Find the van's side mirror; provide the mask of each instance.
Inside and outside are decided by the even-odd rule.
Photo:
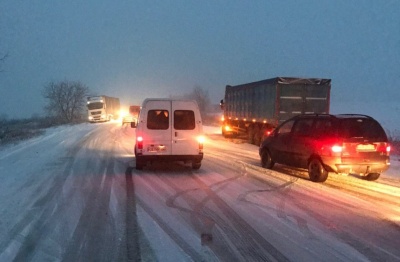
[[[135,122],[131,122],[131,128],[136,128],[137,126],[136,122],[134,121]]]
[[[220,107],[223,111],[224,109],[224,103],[223,99],[221,100],[220,101]]]

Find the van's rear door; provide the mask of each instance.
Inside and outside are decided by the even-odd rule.
[[[198,109],[197,104],[191,101],[172,101],[172,117],[173,121],[172,128],[172,155],[195,155],[199,154],[199,143],[197,139],[201,132],[200,127],[201,123],[200,118],[200,114]]]
[[[158,100],[156,101],[150,101],[146,104],[146,108],[147,116],[145,116],[146,121],[145,126],[146,124],[145,133],[143,139],[143,148],[146,155],[170,155],[172,151],[172,141],[171,137],[172,131],[171,101]]]

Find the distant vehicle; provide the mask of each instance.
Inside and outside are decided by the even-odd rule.
[[[139,114],[140,110],[140,106],[135,105],[131,105],[129,108],[129,113],[127,115],[123,116],[122,123],[122,124],[134,122],[138,122],[137,121]]]
[[[376,120],[369,116],[354,114],[330,115],[314,115],[299,115],[283,123],[274,130],[272,134],[263,141],[259,149],[259,154],[261,158],[261,163],[264,168],[271,169],[277,163],[302,168],[308,169],[310,180],[316,182],[324,182],[328,176],[328,172],[358,174],[362,176],[367,180],[375,180],[379,178],[380,174],[389,168],[390,164],[390,148],[387,137],[383,128]]]
[[[142,105],[137,126],[135,122],[131,123],[131,127],[136,127],[136,143],[135,147],[136,169],[141,170],[148,162],[161,160],[176,161],[183,161],[191,163],[193,169],[200,169],[203,156],[203,144],[204,140],[202,126],[202,120],[197,102],[193,100],[153,99],[145,99]]]
[[[102,95],[104,96],[95,96],[87,97],[88,120],[91,122],[109,121],[113,119],[118,119],[120,110],[120,103],[119,98],[111,97]]]
[[[280,123],[296,115],[307,113],[329,113],[330,99],[331,79],[309,78],[276,77],[275,78],[234,86],[227,85],[225,91],[225,98],[221,102],[221,107],[224,112],[222,127],[222,133],[225,137],[232,136],[246,136],[249,142],[259,145],[263,138],[267,135]]]

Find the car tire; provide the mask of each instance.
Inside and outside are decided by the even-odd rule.
[[[314,158],[309,162],[308,169],[309,176],[311,181],[316,182],[324,182],[327,180],[328,174],[328,173],[319,159]]]
[[[142,170],[144,165],[144,164],[143,160],[138,157],[136,157],[136,170]]]
[[[266,149],[265,148],[262,152],[261,157],[261,164],[263,168],[272,169],[275,163],[272,159],[270,152]]]
[[[192,169],[196,170],[200,169],[201,166],[201,162],[192,162]]]
[[[376,180],[380,177],[380,173],[369,173],[365,176],[365,180],[372,181]]]

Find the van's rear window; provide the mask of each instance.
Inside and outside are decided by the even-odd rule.
[[[177,130],[191,130],[195,129],[195,120],[194,111],[188,110],[175,110],[174,113],[174,129]]]
[[[147,116],[147,127],[148,129],[159,130],[167,130],[169,127],[169,112],[166,110],[149,110]]]

